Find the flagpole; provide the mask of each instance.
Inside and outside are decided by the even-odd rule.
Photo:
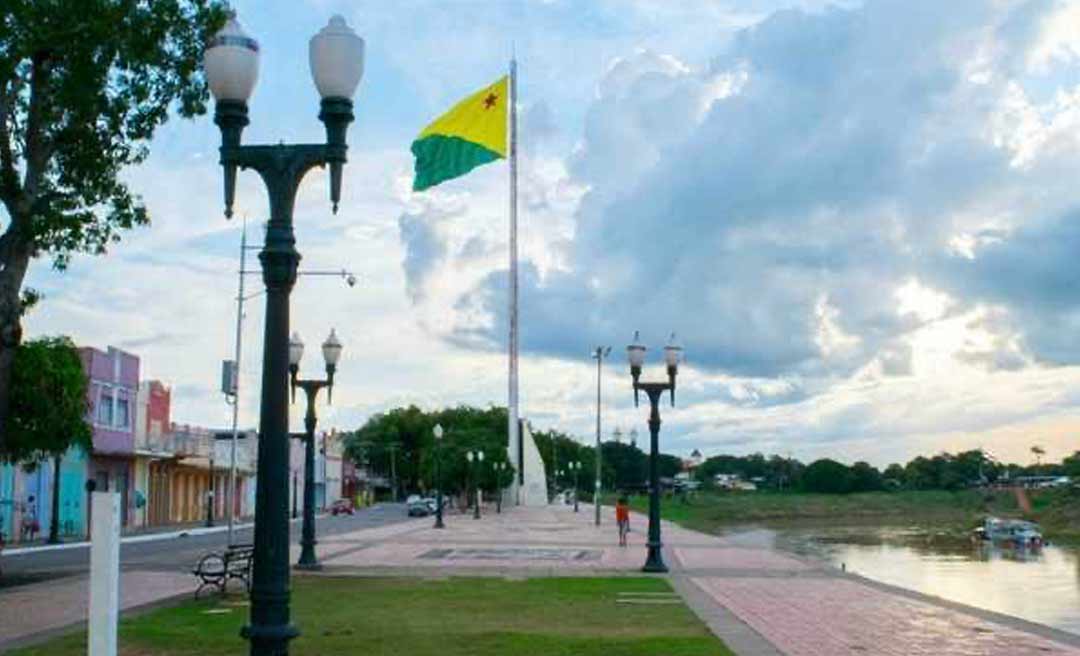
[[[509,253],[510,262],[509,273],[509,359],[508,386],[508,430],[509,450],[516,471],[508,493],[515,504],[520,503],[519,483],[522,479],[522,458],[518,433],[520,429],[518,400],[518,349],[519,345],[518,324],[518,255],[517,232],[517,121],[516,111],[517,99],[517,67],[516,56],[511,57],[509,72],[509,180],[510,220]]]

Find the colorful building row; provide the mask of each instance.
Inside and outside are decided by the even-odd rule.
[[[111,346],[105,351],[85,346],[79,350],[88,384],[88,419],[93,432],[92,451],[71,448],[59,461],[59,534],[66,538],[86,536],[89,524],[88,500],[91,489],[120,493],[122,525],[128,530],[205,520],[212,506],[214,518],[225,517],[232,433],[171,423],[171,390],[159,381],[140,381],[140,358]],[[38,537],[47,535],[51,527],[55,464],[52,460],[28,464],[0,465],[0,531],[9,544],[30,538],[35,525]],[[239,517],[253,514],[257,439],[254,431],[245,431],[237,441],[237,468],[235,508]]]

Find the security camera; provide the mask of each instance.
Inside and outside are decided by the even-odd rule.
[[[357,283],[357,277],[353,274],[348,274],[346,277],[346,281],[349,286],[352,287]]]

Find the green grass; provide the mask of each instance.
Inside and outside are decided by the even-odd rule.
[[[676,497],[664,499],[661,507],[663,517],[689,528],[706,532],[718,532],[735,525],[756,524],[799,524],[817,526],[869,525],[914,527],[951,537],[964,537],[988,515],[1025,518],[1039,522],[1046,537],[1059,542],[1080,543],[1080,489],[1028,490],[1032,506],[1032,513],[1023,513],[1012,490],[909,491],[862,493],[840,495],[766,491],[723,493],[702,492],[684,501]],[[631,499],[633,509],[642,514],[647,512],[648,499],[643,495]]]
[[[666,580],[654,578],[544,578],[513,582],[500,579],[452,579],[441,581],[417,579],[307,577],[294,579],[292,603],[295,621],[303,633],[289,648],[292,655],[494,656],[498,655],[595,656],[727,656],[731,654],[684,605],[633,605],[616,603],[620,593],[672,591]],[[202,601],[162,609],[120,621],[120,656],[166,656],[246,654],[246,644],[237,636],[247,617],[247,609],[234,602]],[[13,656],[72,656],[85,654],[85,634],[79,633],[28,649],[13,652]],[[219,614],[207,611],[229,610]]]

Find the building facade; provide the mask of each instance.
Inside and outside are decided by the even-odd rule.
[[[135,410],[139,388],[139,357],[111,346],[105,351],[90,347],[83,347],[79,350],[88,379],[90,420],[93,430],[93,451],[87,464],[86,479],[94,481],[94,491],[115,492],[120,495],[121,513],[121,525],[126,528],[132,524],[136,509],[135,478]]]

